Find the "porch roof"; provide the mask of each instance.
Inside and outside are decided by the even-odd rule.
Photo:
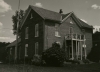
[[[8,45],[7,44],[6,48],[16,46],[17,41],[16,40],[14,41]],[[22,42],[21,41],[20,37],[18,40],[18,43]]]

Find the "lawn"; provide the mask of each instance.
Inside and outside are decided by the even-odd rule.
[[[100,72],[100,63],[94,63],[92,64],[83,64],[79,65],[71,64],[66,65],[63,67],[43,67],[39,66],[27,65],[7,65],[1,64],[0,67],[0,72]]]

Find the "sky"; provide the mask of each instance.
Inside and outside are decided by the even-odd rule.
[[[76,16],[82,20],[90,25],[92,25],[96,27],[99,27],[100,25],[100,0],[20,0],[20,5],[20,9],[24,10],[28,8],[29,4],[30,5],[41,7],[52,11],[59,12],[60,9],[62,9],[64,14],[68,13],[72,11],[74,12]],[[12,27],[13,29],[12,25],[13,25],[12,19],[12,15],[14,15],[16,10],[18,10],[18,2],[19,0],[0,0],[0,42],[10,42],[14,41],[16,37],[13,34]]]

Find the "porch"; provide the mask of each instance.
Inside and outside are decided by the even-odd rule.
[[[72,60],[74,59],[79,60],[86,59],[86,55],[87,57],[86,52],[86,47],[85,40],[86,42],[85,35],[79,34],[67,34],[65,37],[65,50],[67,53],[67,57]]]

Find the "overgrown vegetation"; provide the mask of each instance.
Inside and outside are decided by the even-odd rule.
[[[20,23],[23,18],[25,14],[25,11],[23,10],[19,10],[21,11],[17,11],[16,10],[15,15],[12,16],[13,28],[13,34],[16,35],[17,28],[18,20],[19,18],[19,26],[20,24]],[[20,29],[17,30],[20,32]]]
[[[51,66],[59,66],[63,65],[64,62],[66,57],[65,51],[62,49],[61,49],[59,44],[55,42],[56,43],[53,43],[51,48],[47,49],[44,53],[43,51],[42,58],[46,63],[46,65]]]
[[[33,57],[32,64],[38,66],[40,66],[42,62],[41,56],[39,55],[34,55]]]
[[[11,43],[1,42],[0,43],[0,60],[1,62],[5,62],[7,54],[6,50],[6,46]]]

